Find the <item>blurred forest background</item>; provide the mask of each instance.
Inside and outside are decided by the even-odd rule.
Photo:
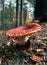
[[[15,28],[17,25],[16,17],[17,11],[16,13],[17,9],[16,7],[17,1],[21,2],[19,1],[23,1],[21,0],[0,0],[0,29],[7,30],[13,28]],[[23,5],[23,13],[24,11],[23,16],[23,21],[24,19],[23,25],[24,25],[29,22],[33,20],[34,16],[33,14],[35,13],[33,13],[34,11],[35,0],[23,0],[24,2]],[[20,3],[20,5],[21,5],[21,4]],[[18,6],[18,5],[17,4],[17,6]],[[29,19],[29,20],[28,21],[28,19]]]

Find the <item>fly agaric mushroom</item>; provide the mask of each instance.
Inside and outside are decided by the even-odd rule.
[[[20,42],[20,45],[25,45],[25,38],[26,36],[30,36],[34,33],[40,31],[41,27],[39,24],[35,23],[30,23],[25,26],[23,26],[13,29],[7,31],[6,34],[8,37],[13,37],[17,38]]]

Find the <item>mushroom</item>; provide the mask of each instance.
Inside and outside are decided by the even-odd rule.
[[[43,58],[39,57],[41,56],[33,55],[34,56],[30,57],[31,60],[35,62],[39,62],[43,61]]]
[[[32,34],[41,30],[41,26],[39,24],[35,23],[30,23],[25,26],[21,26],[17,28],[13,29],[7,31],[6,34],[8,37],[12,37],[13,38],[14,37],[18,39],[20,43],[20,45],[25,45],[25,38],[32,35]]]

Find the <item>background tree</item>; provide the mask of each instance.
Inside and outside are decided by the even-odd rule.
[[[14,21],[13,20],[15,13],[14,15],[15,10],[14,12],[15,8],[14,10],[15,7],[12,5],[12,1],[10,0],[9,4],[7,6],[5,5],[5,1],[3,0],[1,2],[1,9],[2,7],[1,12],[1,28],[4,29],[5,29],[5,22],[7,24]],[[6,2],[6,4],[7,4],[7,3]],[[15,18],[16,18],[16,17],[15,16]]]
[[[19,4],[18,0],[16,0],[16,28],[18,24],[18,4],[19,6],[18,2]]]
[[[31,4],[35,4],[35,0],[28,0]]]
[[[34,20],[39,20],[39,22],[47,22],[47,0],[36,0],[36,2],[34,14]]]
[[[24,25],[25,24],[25,20],[23,21],[23,19],[24,17],[26,17],[26,14],[27,14],[27,10],[24,4],[23,3],[24,0],[15,0],[14,2],[16,3],[16,6],[15,6],[15,3],[14,6],[13,5],[12,2],[13,2],[13,0],[8,0],[8,2],[7,2],[7,0],[1,0],[1,8],[3,9],[1,10],[1,26],[2,26],[2,28],[4,28],[4,22],[9,23],[9,22],[13,22],[14,19],[15,19],[16,27],[18,25],[19,26],[19,25]],[[22,9],[20,10],[20,21],[19,20],[18,18],[19,18],[19,16],[18,13],[19,11],[18,11],[19,10],[19,7],[18,6],[20,1],[21,2],[20,7]],[[35,0],[26,0],[32,4],[34,4],[34,2]],[[7,6],[5,5],[5,2],[7,2],[6,4],[7,4]],[[22,4],[25,8],[23,9]],[[9,4],[7,4],[9,2]],[[23,17],[23,15],[25,16]],[[19,22],[16,21],[19,21]],[[15,11],[15,10],[17,10]],[[22,10],[24,10],[22,11]],[[15,13],[17,13],[15,14]],[[16,1],[16,2],[15,1]],[[24,13],[23,13],[24,12]],[[22,17],[23,17],[23,18]],[[20,23],[19,22],[20,22]]]
[[[3,30],[4,26],[4,0],[1,0],[1,9],[2,7],[1,16],[1,27]]]

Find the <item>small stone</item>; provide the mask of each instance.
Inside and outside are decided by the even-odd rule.
[[[7,45],[10,46],[10,42],[8,42]]]

